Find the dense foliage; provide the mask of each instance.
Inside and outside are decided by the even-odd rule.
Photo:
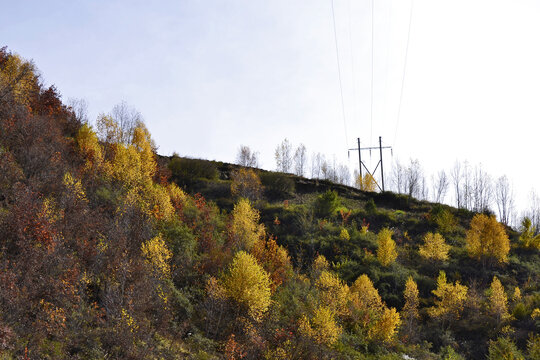
[[[529,222],[524,222],[521,234],[501,225],[491,216],[418,201],[405,196],[373,192],[368,180],[364,191],[326,182],[193,159],[159,157],[149,132],[140,118],[125,122],[104,113],[92,127],[62,102],[55,88],[44,88],[33,64],[4,49],[0,50],[0,359],[402,359],[406,355],[415,359],[508,358],[538,359],[540,349],[540,258],[537,238]]]

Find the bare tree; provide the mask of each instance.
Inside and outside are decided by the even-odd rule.
[[[337,182],[340,183],[344,185],[349,185],[351,180],[350,176],[350,172],[349,167],[343,164],[340,164],[337,169]]]
[[[406,185],[406,179],[405,168],[397,159],[392,170],[392,177],[393,181],[392,182],[394,186],[397,193],[403,194],[407,192]]]
[[[88,124],[88,104],[86,100],[84,99],[70,98],[67,103],[75,115],[76,119],[82,124]]]
[[[422,188],[422,183],[426,184],[424,179],[423,181],[423,173],[420,165],[418,160],[412,160],[411,158],[409,166],[406,169],[405,173],[406,177],[406,187],[408,196],[411,197],[413,196],[419,198],[423,195],[424,190]]]
[[[531,190],[529,198],[529,205],[528,209],[524,212],[523,217],[528,217],[531,221],[532,226],[536,229],[536,234],[540,233],[540,198],[533,189]]]
[[[449,181],[445,171],[441,169],[436,176],[432,175],[431,177],[432,181],[433,201],[437,203],[442,203],[446,195],[449,185]]]
[[[452,186],[454,191],[454,196],[456,203],[457,208],[463,208],[462,187],[462,165],[457,159],[451,171]]]
[[[472,210],[479,212],[481,212],[489,209],[491,202],[493,191],[491,177],[483,170],[481,165],[476,165],[474,171],[472,187],[472,197],[473,201]]]
[[[307,153],[306,148],[304,144],[300,144],[297,148],[294,155],[294,160],[295,174],[299,176],[304,176],[305,170],[306,172],[307,158]]]
[[[513,190],[506,175],[505,175],[498,178],[495,188],[495,197],[498,210],[499,218],[500,222],[506,225],[510,225],[512,219],[512,215],[514,210],[514,201]]]
[[[124,100],[121,103],[114,106],[111,112],[111,116],[117,123],[120,129],[121,133],[121,142],[125,143],[127,144],[131,142],[134,130],[140,123],[144,122],[141,114],[134,108],[130,106]]]
[[[311,157],[311,177],[319,179],[321,175],[322,157],[321,153],[313,153]]]
[[[236,159],[236,163],[239,165],[246,167],[252,167],[256,168],[259,167],[258,158],[258,152],[252,152],[252,150],[247,146],[241,145],[238,151]]]
[[[292,146],[288,139],[284,139],[281,144],[277,147],[275,151],[275,155],[277,171],[288,173],[291,171],[292,165]]]

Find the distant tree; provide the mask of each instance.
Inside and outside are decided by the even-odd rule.
[[[493,190],[491,177],[483,170],[481,165],[475,167],[473,177],[472,193],[473,203],[472,210],[477,212],[481,212],[486,210],[490,207],[492,199]]]
[[[443,261],[448,259],[448,253],[451,247],[451,246],[446,244],[444,237],[438,233],[434,234],[430,232],[424,236],[424,244],[420,246],[419,250],[419,254],[426,259],[430,259],[438,261]]]
[[[257,262],[253,256],[243,251],[239,251],[234,257],[226,273],[223,278],[223,286],[228,297],[238,303],[241,307],[246,309],[249,315],[256,320],[261,320],[271,303],[271,281],[267,273]]]
[[[433,200],[433,201],[437,203],[443,203],[449,186],[449,181],[447,176],[444,170],[442,170],[437,173],[437,175],[432,177]]]
[[[528,217],[531,221],[531,226],[535,229],[534,236],[540,232],[540,198],[533,189],[528,196],[529,200],[528,209],[524,212],[524,217]]]
[[[510,241],[503,226],[496,220],[495,216],[489,216],[482,214],[476,214],[473,218],[466,236],[466,247],[470,256],[477,259],[487,259],[491,258],[503,263],[508,262],[508,255],[510,248]]]
[[[124,100],[122,102],[114,106],[112,110],[110,115],[116,122],[120,130],[120,142],[126,144],[131,143],[134,131],[140,124],[144,122],[141,114],[137,110],[130,106]]]
[[[356,185],[361,191],[375,192],[377,188],[377,184],[376,184],[375,180],[371,174],[366,174],[361,178],[358,176],[356,179]]]
[[[322,165],[324,156],[320,153],[313,153],[311,157],[311,177],[315,179],[319,179],[321,178],[322,170]]]
[[[388,266],[394,262],[397,257],[396,244],[392,239],[393,231],[387,228],[383,228],[378,234],[377,237],[378,241],[377,258],[383,266]]]
[[[462,208],[463,206],[463,196],[461,187],[462,175],[462,166],[460,162],[456,161],[451,171],[451,176],[454,193],[454,197],[456,202],[456,207],[458,208]]]
[[[256,172],[252,169],[241,168],[231,172],[231,194],[235,197],[241,197],[246,198],[252,201],[259,199],[261,197],[263,188],[259,177]]]
[[[289,173],[292,168],[292,144],[286,139],[276,148],[275,153],[276,165],[277,171],[285,173]]]
[[[397,159],[392,169],[392,175],[393,185],[395,189],[396,193],[403,194],[407,193],[407,185],[406,179],[405,168]]]
[[[506,225],[509,225],[512,219],[512,215],[514,210],[514,203],[513,190],[506,176],[501,176],[497,181],[495,187],[495,198],[497,206],[500,222]]]
[[[297,148],[294,155],[294,168],[295,174],[299,176],[303,176],[306,171],[307,161],[307,153],[306,148],[304,144],[300,144]]]
[[[489,308],[490,312],[494,315],[498,323],[504,321],[510,317],[508,310],[508,301],[507,296],[501,283],[495,275],[490,286],[489,297]]]
[[[256,168],[259,167],[258,156],[258,152],[254,152],[247,146],[241,145],[238,151],[236,159],[236,163],[239,165],[246,167],[252,167]]]
[[[68,101],[68,106],[73,112],[77,120],[82,124],[88,124],[89,119],[88,118],[88,104],[86,100],[84,99],[70,98]]]

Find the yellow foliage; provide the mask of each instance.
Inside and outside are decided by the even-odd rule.
[[[269,274],[272,281],[272,292],[289,277],[292,267],[287,250],[283,247],[277,244],[274,238],[270,237],[267,241],[263,238],[256,241],[251,251],[251,253]]]
[[[161,234],[143,243],[141,246],[142,255],[144,256],[146,260],[162,277],[166,277],[170,276],[170,267],[168,262],[172,256],[171,251],[167,247],[164,241]]]
[[[400,317],[398,313],[395,308],[386,308],[385,306],[383,313],[380,317],[376,322],[374,326],[370,327],[369,336],[370,339],[382,341],[388,341],[392,339],[401,323]]]
[[[371,192],[375,192],[377,188],[377,185],[375,180],[372,175],[368,174],[366,174],[362,177],[359,176],[356,180],[357,185],[360,190]]]
[[[228,271],[224,277],[223,282],[227,296],[246,308],[250,316],[256,320],[260,320],[268,308],[271,302],[271,282],[269,276],[265,270],[259,265],[254,257],[244,251],[239,251],[234,257]]]
[[[24,60],[17,54],[8,56],[8,57],[0,69],[0,96],[10,91],[13,95],[16,102],[24,105],[28,105],[33,91],[37,91],[37,84],[34,65],[30,62]]]
[[[87,172],[92,173],[92,169],[98,169],[102,166],[104,159],[103,151],[96,134],[90,126],[86,124],[84,124],[79,130],[76,137],[77,143],[80,151],[83,156],[87,160],[83,169]]]
[[[496,317],[498,321],[502,321],[510,317],[507,306],[508,300],[503,287],[501,283],[498,278],[494,276],[490,287],[489,304],[489,309]]]
[[[448,259],[448,253],[451,247],[451,246],[446,244],[444,238],[441,234],[437,233],[434,234],[430,232],[424,236],[424,244],[420,246],[419,250],[419,254],[424,258],[436,260],[443,261]]]
[[[346,241],[350,240],[350,236],[348,231],[346,231],[348,230],[343,228],[340,233],[340,237],[342,240],[346,240]]]
[[[394,337],[395,333],[401,322],[399,315],[394,308],[387,308],[373,284],[367,275],[363,274],[354,282],[350,289],[350,295],[351,317],[365,332],[368,340],[373,341],[387,341]]]
[[[234,248],[244,250],[250,250],[258,239],[263,238],[265,235],[264,225],[259,224],[260,216],[259,212],[251,207],[250,200],[242,198],[234,207],[232,214],[232,219],[230,229],[230,236]]]
[[[404,294],[405,304],[402,310],[403,316],[406,319],[418,319],[419,315],[418,311],[419,301],[418,297],[419,293],[418,288],[416,283],[410,275],[406,282],[405,287]]]
[[[324,306],[328,308],[338,315],[344,315],[348,313],[349,287],[336,275],[325,270],[320,274],[319,278],[315,281],[315,285],[319,291],[319,298]]]
[[[515,287],[514,292],[512,298],[513,301],[516,302],[520,300],[521,300],[522,296],[521,297],[521,292],[519,288],[520,287]]]
[[[525,217],[522,222],[522,232],[520,235],[519,240],[521,247],[528,249],[540,249],[540,234],[536,234],[536,228],[532,224],[531,220],[527,217]]]
[[[154,175],[157,167],[156,163],[153,149],[154,145],[148,130],[142,122],[139,122],[133,131],[133,135],[132,144],[137,150],[140,156],[141,164],[142,177],[151,179]]]
[[[150,212],[156,219],[163,219],[168,220],[175,214],[175,210],[171,202],[170,192],[167,188],[162,186],[158,184],[149,184],[143,188],[143,192],[144,200],[147,205]]]
[[[429,314],[433,317],[448,318],[446,317],[459,318],[460,314],[463,309],[464,303],[467,297],[468,288],[457,281],[455,284],[447,283],[446,274],[444,271],[440,271],[437,281],[437,289],[431,292],[438,298],[435,301],[435,306],[428,310]]]
[[[96,122],[97,132],[102,141],[108,144],[120,144],[122,136],[122,131],[118,123],[110,116],[104,114],[100,114]]]
[[[133,332],[137,331],[139,327],[136,322],[134,318],[123,308],[121,310],[121,318],[123,323],[129,328],[131,332]]]
[[[302,317],[299,324],[299,332],[303,335],[312,338],[317,344],[331,345],[336,342],[341,334],[342,330],[335,320],[332,310],[324,306],[319,306],[315,311],[310,321],[304,314]]]
[[[377,257],[380,263],[384,266],[388,266],[396,260],[397,256],[396,245],[392,238],[393,233],[389,228],[384,228],[377,234],[378,242]]]
[[[80,180],[76,179],[74,179],[70,172],[64,173],[63,184],[67,189],[70,193],[71,193],[79,200],[87,202],[86,195]]]
[[[207,281],[206,286],[206,295],[213,299],[224,300],[226,297],[226,292],[219,282],[215,277],[211,276]]]
[[[480,259],[484,257],[493,258],[504,263],[508,261],[508,255],[510,248],[510,241],[503,226],[496,220],[495,216],[489,216],[482,214],[476,214],[470,223],[470,228],[467,232],[466,239],[467,244],[466,246],[470,256],[474,258]]]
[[[317,276],[323,271],[324,271],[329,269],[329,264],[327,260],[324,256],[325,255],[318,255],[313,262],[312,266],[312,270],[315,274]]]
[[[255,200],[260,198],[263,188],[259,177],[256,172],[252,169],[241,168],[241,169],[232,172],[231,175],[232,182],[231,185],[231,194],[235,197],[240,197],[247,198],[251,200]]]
[[[535,308],[532,312],[531,314],[531,318],[535,320],[538,319],[540,319],[540,310],[539,308]]]

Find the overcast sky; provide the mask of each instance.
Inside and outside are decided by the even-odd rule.
[[[274,169],[273,153],[277,144],[287,137],[293,144],[304,143],[310,152],[318,151],[356,168],[356,153],[347,158],[347,148],[355,145],[356,136],[366,145],[375,144],[380,135],[386,145],[394,145],[393,158],[388,154],[384,160],[418,158],[427,174],[451,167],[456,159],[479,163],[495,178],[506,173],[514,183],[520,208],[527,206],[527,197],[540,175],[537,161],[540,102],[540,0],[414,0],[406,67],[404,66],[412,1],[408,0],[375,0],[373,30],[373,113],[371,102],[372,52],[372,0],[334,0],[337,41],[342,80],[345,121],[342,112],[331,0],[291,0],[51,1],[7,1],[0,13],[0,42],[22,56],[35,61],[46,84],[55,84],[65,100],[72,97],[87,99],[92,120],[124,99],[141,112],[161,152],[233,162],[239,146],[244,144],[259,152],[263,168]],[[398,106],[403,85],[401,115],[398,122]],[[373,152],[372,165],[377,161]]]

